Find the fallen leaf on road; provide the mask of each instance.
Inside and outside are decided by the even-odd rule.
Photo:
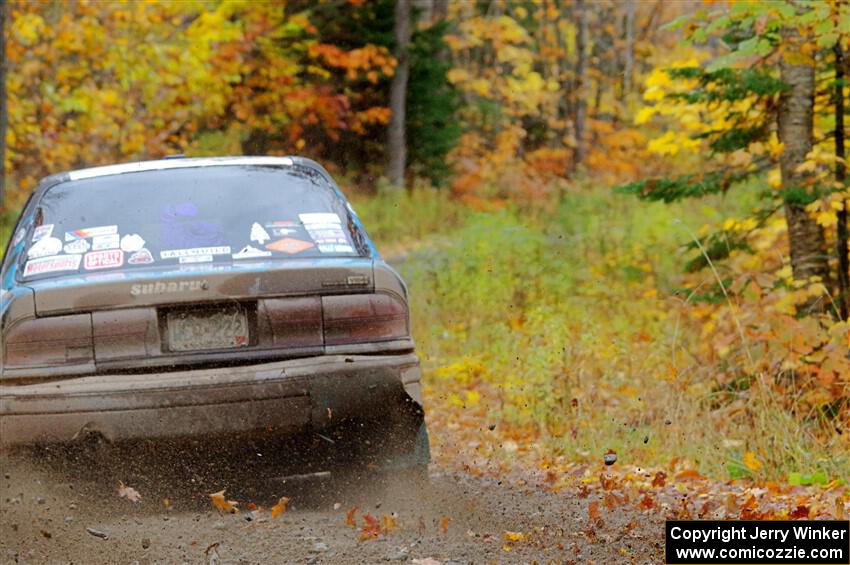
[[[599,505],[598,501],[592,501],[588,506],[588,510],[589,522],[593,523],[597,522],[600,518]]]
[[[515,542],[524,540],[527,537],[525,533],[519,532],[505,531],[503,536],[506,541]]]
[[[132,502],[140,502],[142,496],[133,488],[124,484],[123,482],[119,481],[118,492],[119,497],[126,498]]]
[[[447,516],[445,516],[440,520],[439,527],[440,531],[444,534],[447,534],[448,530],[448,527],[451,520],[451,518]]]
[[[287,505],[291,498],[285,497],[281,497],[278,502],[278,503],[274,505],[271,509],[271,513],[273,518],[277,517],[277,516],[286,512],[287,510]]]
[[[355,517],[357,510],[356,506],[350,509],[347,513],[346,518],[346,524],[352,527],[356,527],[356,521]]]
[[[360,530],[361,532],[359,541],[373,540],[378,539],[382,532],[380,523],[377,518],[376,518],[370,514],[365,514],[363,517],[364,522]]]
[[[384,533],[387,534],[391,532],[396,529],[397,525],[397,518],[393,515],[388,515],[384,514],[382,518],[382,524]]]
[[[231,500],[229,501],[225,499],[225,489],[224,489],[216,493],[209,494],[212,504],[220,511],[231,513],[238,513],[237,505],[239,503]]]

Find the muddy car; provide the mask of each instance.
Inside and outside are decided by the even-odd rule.
[[[374,468],[422,468],[429,460],[427,432],[423,420],[419,363],[410,333],[407,290],[401,278],[378,254],[356,214],[327,172],[317,163],[298,157],[236,157],[232,158],[170,159],[84,169],[50,176],[39,184],[25,207],[6,250],[2,266],[2,346],[0,350],[0,446],[77,442],[93,436],[111,442],[246,435],[276,438],[309,436]]]

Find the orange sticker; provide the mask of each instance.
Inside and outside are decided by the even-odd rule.
[[[314,244],[306,241],[290,238],[285,238],[265,245],[266,248],[272,250],[291,254],[298,253],[307,249],[314,247]]]

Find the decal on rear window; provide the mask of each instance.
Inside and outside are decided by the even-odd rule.
[[[273,254],[269,251],[263,251],[259,249],[254,248],[253,246],[248,245],[238,252],[232,255],[233,259],[242,259],[264,257],[268,257]]]
[[[265,229],[258,223],[254,222],[251,227],[250,240],[258,243],[261,245],[263,244],[271,238]]]
[[[91,270],[120,267],[124,261],[123,251],[116,249],[99,251],[93,251],[85,254],[84,259],[84,269]]]
[[[146,242],[139,234],[125,234],[120,241],[120,249],[126,252],[136,252],[144,248]]]
[[[65,253],[74,254],[79,254],[87,252],[91,247],[87,239],[80,239],[69,243],[65,244],[64,249]]]
[[[301,252],[314,247],[314,244],[309,242],[292,238],[286,238],[268,244],[264,247],[268,249],[289,254],[293,254]]]
[[[62,250],[62,242],[58,238],[52,237],[44,237],[36,242],[28,249],[28,258],[39,258],[59,254]]]
[[[117,249],[119,246],[120,239],[118,234],[111,234],[107,235],[101,235],[92,237],[92,250],[97,251],[111,249]]]
[[[65,232],[65,242],[75,241],[74,240],[114,234],[118,233],[117,225],[110,225],[104,226],[77,229]]]
[[[185,258],[202,256],[223,255],[231,253],[231,248],[228,246],[217,246],[215,247],[203,247],[183,249],[179,249],[165,250],[160,252],[161,259]]]
[[[127,263],[132,265],[149,264],[153,263],[154,259],[150,251],[145,248],[143,248],[138,251],[134,253],[128,258]]]
[[[81,262],[82,255],[63,255],[59,256],[45,257],[28,260],[24,270],[24,276],[31,276],[46,273],[61,271],[78,270]]]
[[[32,241],[36,242],[44,238],[52,235],[54,224],[48,224],[36,227],[33,232]]]

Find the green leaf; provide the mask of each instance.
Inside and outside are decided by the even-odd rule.
[[[726,468],[729,475],[730,479],[735,480],[750,478],[752,475],[750,470],[743,464],[743,462],[737,459],[729,459],[726,464]]]

